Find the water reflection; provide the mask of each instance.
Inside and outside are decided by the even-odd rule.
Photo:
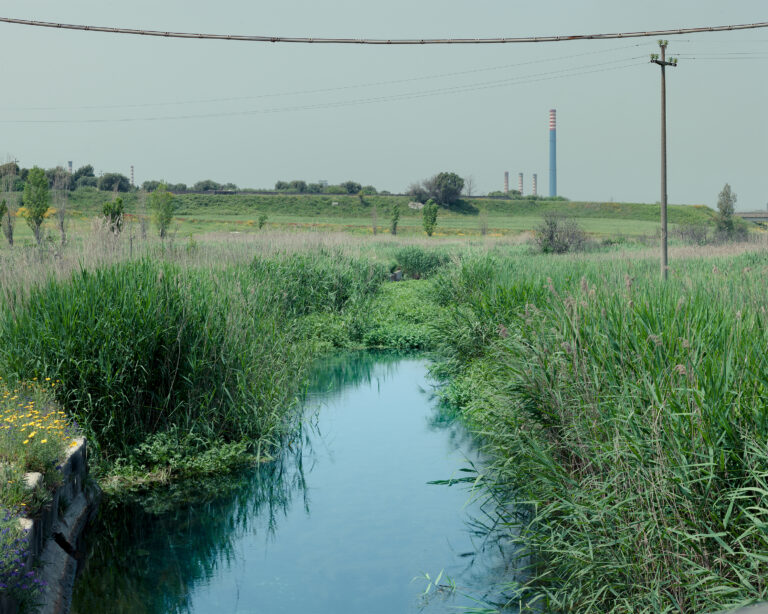
[[[384,354],[358,354],[332,359],[317,366],[307,396],[308,410],[322,406],[275,462],[218,482],[194,485],[195,502],[189,502],[189,486],[104,505],[96,528],[91,533],[87,563],[76,586],[73,613],[138,613],[239,612],[335,614],[339,612],[393,613],[455,611],[455,605],[476,605],[461,593],[496,599],[487,589],[491,580],[508,571],[509,563],[486,529],[481,501],[468,502],[471,493],[459,478],[474,478],[472,463],[477,461],[476,443],[433,397],[424,360]],[[457,592],[445,591],[436,598],[419,599],[426,582],[410,580],[426,571],[434,578],[441,570],[456,583]],[[454,481],[450,488],[428,483],[442,478]]]

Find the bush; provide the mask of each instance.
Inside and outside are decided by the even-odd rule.
[[[695,224],[691,223],[678,225],[674,233],[685,243],[697,245],[705,245],[709,239],[709,230],[706,224]]]
[[[398,265],[406,276],[413,278],[425,278],[431,276],[450,261],[450,257],[447,252],[434,249],[427,249],[416,246],[408,246],[398,249],[395,253],[395,259]]]
[[[539,250],[543,253],[551,253],[560,254],[570,252],[579,251],[585,248],[587,241],[586,235],[578,224],[572,219],[567,218],[558,213],[546,213],[543,218],[543,222],[535,231],[535,242]]]
[[[277,260],[267,260],[256,258],[252,264],[252,269],[260,276],[266,276],[281,288],[280,301],[284,313],[291,316],[299,316],[308,314],[314,311],[341,311],[351,299],[373,295],[387,276],[386,268],[380,264],[371,264],[361,260],[349,258],[335,251],[321,250],[312,254],[297,254]]]

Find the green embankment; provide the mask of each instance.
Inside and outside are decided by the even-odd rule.
[[[388,232],[390,213],[395,203],[399,204],[401,213],[400,232],[406,234],[421,234],[421,212],[408,207],[409,197],[384,195],[364,196],[362,203],[358,196],[337,195],[238,194],[234,195],[182,194],[175,197],[178,207],[174,220],[182,234],[194,234],[213,230],[249,232],[258,230],[257,221],[261,214],[268,215],[268,226],[272,228],[314,228],[371,234],[375,216],[379,232]],[[438,234],[461,235],[480,234],[483,225],[489,234],[514,234],[532,230],[540,223],[542,214],[556,212],[577,219],[586,231],[598,235],[632,235],[655,234],[658,224],[660,205],[625,203],[586,203],[562,201],[471,198],[453,210],[441,210],[438,225]],[[82,188],[71,195],[71,207],[76,216],[86,217],[98,214],[104,201],[111,198],[111,194]],[[672,205],[669,210],[670,224],[706,224],[712,221],[713,211],[703,206]],[[136,194],[124,194],[127,212],[137,215],[148,215]]]

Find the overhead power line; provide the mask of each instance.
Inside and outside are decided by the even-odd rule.
[[[685,28],[617,33],[584,34],[557,36],[480,38],[438,38],[404,39],[352,38],[294,37],[274,36],[192,33],[98,26],[79,25],[0,17],[0,22],[11,24],[48,28],[94,32],[167,38],[272,43],[336,44],[383,45],[433,45],[539,43],[584,40],[596,40],[667,36],[696,33],[719,32],[768,28],[768,22],[744,24]]]
[[[526,84],[624,69],[646,64],[638,61],[639,57],[634,57],[597,64],[576,69],[568,69],[511,78],[414,92],[329,102],[224,112],[217,112],[190,114],[135,117],[68,119],[0,119],[0,124],[46,125],[59,124],[98,124],[148,122],[249,116],[300,111],[321,110],[425,98],[433,96],[476,92],[503,87]]]
[[[12,107],[0,106],[0,111],[34,111],[95,110],[141,108],[217,103],[250,101],[269,98],[330,93],[366,88],[380,87],[447,78],[504,70],[588,56],[611,53],[622,50],[640,47],[641,43],[634,44],[554,57],[507,64],[480,67],[466,70],[379,81],[371,81],[340,86],[311,89],[291,90],[279,92],[269,92],[251,96],[224,97],[171,101],[161,101],[129,104],[65,106],[59,105]]]

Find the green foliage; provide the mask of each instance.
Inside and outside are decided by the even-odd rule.
[[[209,179],[205,180],[199,181],[192,186],[192,190],[197,192],[214,191],[218,191],[223,189],[222,184]]]
[[[340,311],[351,301],[373,295],[386,277],[386,270],[384,265],[369,263],[364,260],[352,259],[338,252],[323,249],[311,254],[297,254],[278,259],[266,260],[257,257],[250,266],[256,275],[271,278],[282,289],[278,300],[284,313],[291,316],[305,315],[315,311]]]
[[[76,170],[73,174],[73,181],[76,182],[82,178],[95,178],[95,175],[93,166],[89,164],[81,167]]]
[[[113,201],[104,202],[102,213],[106,219],[110,229],[113,233],[118,234],[122,231],[124,211],[124,204],[122,198],[118,197]]]
[[[97,184],[98,189],[102,191],[108,191],[129,192],[131,189],[131,185],[129,179],[125,176],[118,173],[106,173],[99,178]]]
[[[40,228],[43,222],[50,203],[50,199],[48,181],[44,172],[40,167],[35,167],[29,171],[25,185],[23,197],[23,201],[25,209],[25,217],[29,226],[32,230],[36,241],[39,245],[42,239]]]
[[[400,218],[400,206],[397,202],[392,205],[390,224],[390,231],[392,235],[397,235],[397,229]]]
[[[521,554],[534,556],[529,578],[508,590],[539,612],[714,612],[765,599],[766,548],[762,517],[768,484],[765,478],[768,396],[763,270],[768,261],[764,254],[747,254],[733,258],[679,261],[668,283],[660,283],[655,259],[569,261],[541,256],[522,258],[491,256],[465,259],[460,269],[446,270],[434,281],[445,310],[432,335],[445,361],[441,370],[454,378],[448,396],[462,406],[464,415],[484,437],[489,464],[481,479],[491,498],[498,501],[498,525]]]
[[[153,192],[164,182],[155,180],[149,180],[142,183],[141,189],[146,192]]]
[[[431,237],[437,225],[438,209],[437,203],[430,199],[423,207],[422,212],[423,219],[422,220],[424,230],[427,235]]]
[[[158,230],[159,234],[162,239],[166,237],[176,206],[174,195],[169,192],[164,184],[161,184],[156,190],[149,195],[148,201],[148,205],[153,214],[153,218]]]
[[[459,198],[464,187],[464,180],[455,173],[449,172],[441,172],[432,179],[432,198],[440,205],[447,206],[456,202]]]
[[[579,225],[572,219],[568,219],[557,213],[546,213],[543,218],[541,225],[536,228],[534,236],[537,248],[543,253],[549,253],[560,254],[583,250],[587,243],[587,237]]]
[[[357,194],[361,192],[362,188],[361,184],[350,180],[349,181],[343,182],[341,186],[347,194]]]
[[[304,193],[307,189],[307,185],[305,181],[301,180],[292,180],[288,185],[288,190],[300,193]]]
[[[431,276],[450,261],[450,255],[446,250],[436,249],[429,249],[422,247],[412,245],[398,248],[394,254],[395,259],[398,265],[406,276],[417,279]]]
[[[269,217],[265,214],[260,214],[257,221],[259,230],[260,229],[262,229],[266,223]]]
[[[440,309],[431,299],[429,286],[423,282],[415,281],[406,281],[397,283],[390,283],[383,286],[373,302],[366,307],[362,326],[360,330],[362,343],[365,347],[403,350],[420,349],[427,349],[432,346],[431,327]]]
[[[464,180],[456,174],[451,172],[442,172],[420,183],[414,184],[409,188],[409,193],[416,201],[424,203],[431,199],[441,206],[447,207],[456,203],[459,199],[464,186]]]

